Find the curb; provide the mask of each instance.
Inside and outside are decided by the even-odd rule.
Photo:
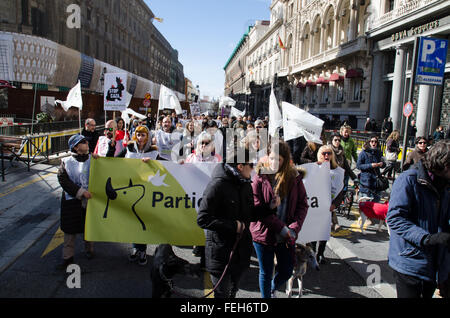
[[[339,240],[333,237],[330,237],[327,246],[340,258],[344,261],[357,273],[366,281],[369,288],[371,288],[379,294],[384,298],[396,298],[397,294],[395,286],[388,283],[383,279],[382,270],[381,272],[380,283],[373,286],[370,286],[372,279],[371,275],[375,274],[374,273],[374,268],[369,264],[360,259],[357,255],[340,243]]]

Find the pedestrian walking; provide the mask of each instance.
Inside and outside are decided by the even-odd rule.
[[[64,233],[63,258],[62,263],[58,265],[58,269],[64,269],[70,264],[74,263],[75,245],[76,235],[84,233],[87,201],[93,195],[88,191],[90,163],[91,157],[89,151],[89,145],[87,139],[82,135],[73,135],[69,140],[68,145],[72,156],[62,159],[57,176],[62,189],[63,189],[61,200],[61,229]],[[93,242],[84,241],[85,256],[90,260],[93,256]]]
[[[443,128],[443,126],[438,126],[435,131],[433,135],[434,144],[435,143],[439,141],[445,139],[445,134]]]
[[[109,120],[105,125],[104,136],[99,137],[96,147],[93,154],[103,157],[109,157],[114,156],[115,151],[116,147],[115,134],[116,136],[117,123],[113,120]]]
[[[398,298],[432,298],[437,286],[445,296],[450,297],[448,293],[450,285],[450,156],[450,140],[438,142],[420,159],[418,163],[398,177],[392,189],[387,217],[387,223],[390,229],[390,238],[388,260],[394,274]]]
[[[428,142],[427,138],[423,136],[420,136],[416,138],[415,144],[416,146],[414,150],[408,154],[403,166],[403,171],[404,171],[408,170],[411,166],[419,162],[420,160],[428,150]]]
[[[205,189],[198,213],[197,222],[200,227],[206,230],[205,257],[205,264],[213,284],[216,288],[214,292],[214,298],[234,298],[239,289],[239,282],[242,275],[250,266],[251,248],[251,237],[249,229],[250,221],[254,219],[254,207],[250,176],[253,170],[253,164],[249,162],[249,155],[248,150],[244,150],[244,162],[238,162],[239,149],[235,153],[233,162],[218,164],[214,171],[210,182]],[[218,282],[228,264],[228,269],[218,286]]]
[[[336,161],[335,155],[333,149],[331,145],[325,145],[319,148],[317,156],[317,164],[320,165],[327,161],[330,165],[330,171],[340,168]],[[333,184],[334,187],[341,189],[338,193],[331,193],[331,204],[329,209],[332,214],[332,218],[331,231],[337,229],[338,222],[337,217],[334,211],[338,205],[342,202],[345,192],[342,190],[343,186],[343,177],[342,180],[342,188],[337,184]],[[318,264],[327,264],[328,262],[324,255],[325,250],[327,241],[319,241],[316,257]],[[317,242],[311,242],[310,245],[316,253]],[[330,173],[330,177],[333,182],[332,176]]]
[[[400,135],[399,131],[395,130],[389,135],[389,136],[386,141],[386,157],[385,155],[386,161],[386,167],[383,171],[382,174],[383,176],[387,175],[388,178],[392,178],[391,177],[395,171],[397,163],[398,156],[400,152],[400,148],[399,141]]]
[[[308,208],[306,191],[302,182],[305,172],[302,168],[297,169],[292,166],[289,146],[284,142],[280,142],[276,148],[272,145],[268,160],[258,163],[257,173],[253,178],[252,186],[255,206],[263,208],[267,215],[259,220],[251,223],[251,230],[253,243],[258,259],[260,269],[259,274],[259,285],[262,298],[274,298],[276,290],[291,277],[294,264],[294,245],[307,214]],[[270,174],[266,174],[268,169],[264,169],[265,163],[269,165]],[[274,272],[274,255],[277,259],[277,265]],[[272,150],[278,148],[278,153]]]
[[[96,123],[94,119],[90,118],[87,118],[85,122],[85,126],[81,133],[86,139],[88,141],[89,145],[89,149],[90,153],[94,153],[99,137],[98,133],[96,130]]]
[[[151,160],[160,160],[159,154],[156,145],[152,144],[152,141],[150,137],[150,132],[147,126],[137,126],[132,139],[122,151],[114,157],[125,158],[140,159],[145,163]],[[128,258],[130,262],[138,261],[138,265],[145,266],[147,263],[147,253],[146,255],[147,248],[147,244],[137,244],[133,243],[132,248],[130,254]]]
[[[358,156],[357,167],[361,172],[360,177],[360,195],[363,196],[371,197],[373,202],[379,202],[381,198],[380,193],[380,189],[377,189],[377,179],[380,175],[380,168],[384,168],[386,164],[385,163],[382,158],[382,153],[378,146],[378,138],[376,135],[372,135],[365,143],[363,146],[363,149]]]

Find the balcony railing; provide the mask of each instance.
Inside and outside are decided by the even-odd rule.
[[[399,6],[393,10],[386,13],[382,15],[377,19],[373,21],[372,29],[380,26],[391,21],[399,18],[420,8],[423,8],[428,5],[435,2],[440,2],[440,0],[413,0],[404,3],[406,4]]]

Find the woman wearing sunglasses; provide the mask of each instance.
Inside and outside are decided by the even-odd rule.
[[[330,170],[341,169],[337,163],[333,149],[331,145],[324,145],[319,148],[317,155],[317,164],[320,165],[327,161],[330,165]],[[330,211],[333,216],[333,212],[338,204],[342,201],[345,193],[343,190],[344,183],[343,174],[341,180],[333,178],[342,184],[333,184],[332,188],[337,189],[338,193],[331,193],[332,202],[330,207]],[[328,263],[324,255],[326,244],[327,241],[320,241],[316,256],[318,264],[324,264]],[[337,218],[335,214],[332,220],[332,229],[335,229],[337,224]],[[317,242],[311,242],[310,246],[311,245],[314,251],[316,251],[316,246]],[[332,177],[332,175],[329,176]]]
[[[188,156],[187,157],[185,162],[188,163],[210,162],[217,163],[222,162],[222,158],[219,154],[215,153],[215,144],[213,140],[211,135],[207,132],[202,132],[197,139],[197,143],[196,148],[193,153]]]
[[[416,146],[414,150],[407,155],[407,158],[405,162],[403,167],[403,171],[409,170],[410,166],[411,166],[417,163],[424,155],[428,150],[427,145],[428,147],[428,142],[427,138],[423,136],[420,136],[416,138],[415,142]]]
[[[383,154],[379,148],[378,137],[374,135],[369,138],[364,145],[362,150],[358,156],[357,167],[361,172],[360,179],[360,195],[363,196],[371,197],[373,202],[379,202],[381,198],[380,191],[376,189],[376,181],[380,174],[380,168],[384,168],[386,165],[382,158]]]
[[[305,171],[301,169],[294,168],[291,164],[290,148],[286,142],[279,142],[278,149],[272,145],[268,159],[259,162],[256,169],[257,174],[253,177],[252,184],[255,208],[260,208],[269,215],[262,216],[259,221],[251,223],[250,230],[252,234],[253,244],[258,258],[260,270],[259,275],[259,284],[262,298],[274,298],[276,290],[291,277],[294,264],[294,245],[307,214],[308,208],[306,191],[302,181]],[[274,255],[278,258],[274,276]]]

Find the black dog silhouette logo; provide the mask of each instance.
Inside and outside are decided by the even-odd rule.
[[[131,203],[131,210],[134,214],[142,226],[143,231],[146,231],[146,226],[142,219],[139,216],[136,211],[135,207],[144,196],[145,194],[145,189],[144,185],[138,184],[133,184],[131,178],[128,187],[114,188],[113,189],[111,177],[107,179],[105,190],[106,190],[106,194],[108,198],[103,218],[107,219],[108,215],[108,211],[109,205],[110,200],[116,200],[120,196],[128,196],[123,200],[128,201]]]

